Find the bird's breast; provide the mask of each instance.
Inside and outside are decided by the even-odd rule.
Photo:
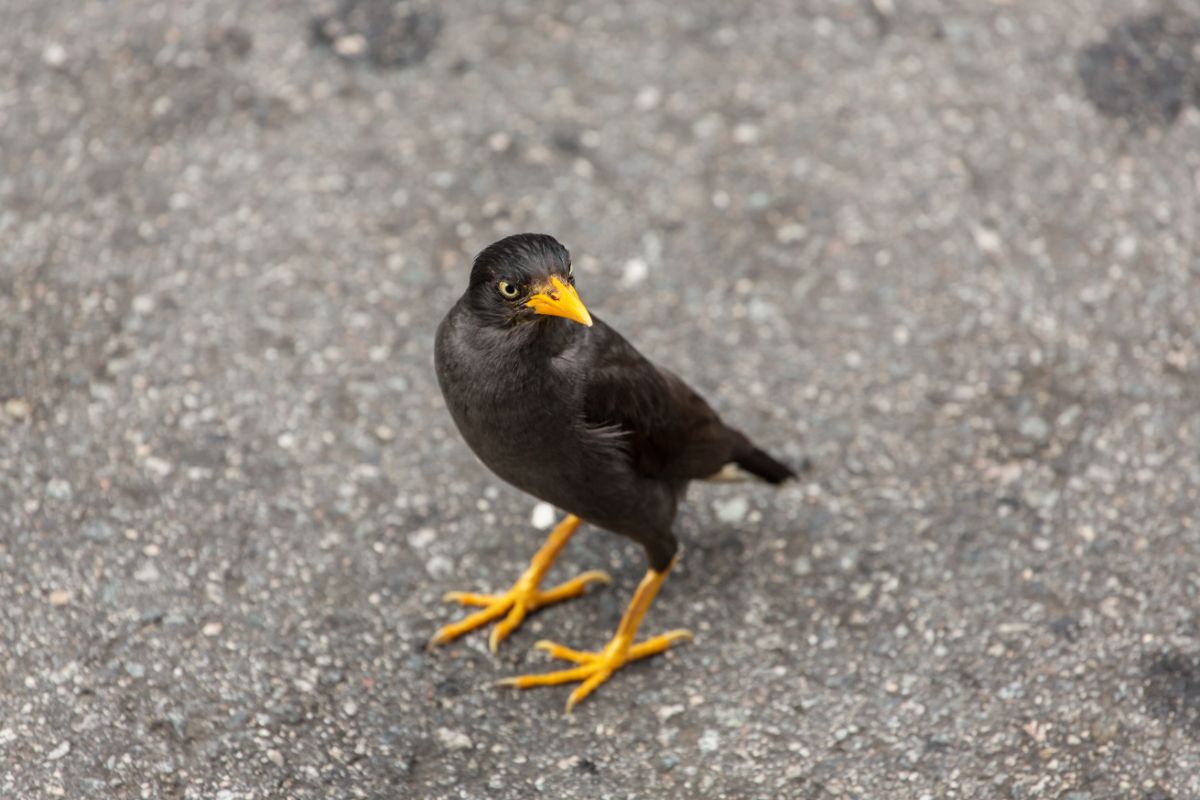
[[[470,448],[499,477],[536,496],[547,498],[548,493],[553,494],[553,484],[573,472],[579,452],[570,383],[547,361],[542,363],[509,355],[462,351],[450,342],[440,342],[436,356],[437,370],[445,401],[459,431]]]

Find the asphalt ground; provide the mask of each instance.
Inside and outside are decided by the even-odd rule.
[[[333,2],[86,2],[3,0],[0,30],[0,798],[1012,798],[1181,800],[1200,797],[1200,332],[1200,109],[1200,4],[1130,0],[816,0],[804,3]],[[492,688],[495,679],[554,666],[531,646],[542,637],[585,648],[606,642],[645,566],[637,547],[596,529],[576,536],[551,577],[608,568],[615,584],[536,615],[492,657],[482,633],[430,654],[424,642],[458,611],[439,602],[447,589],[503,589],[540,544],[532,500],[494,480],[460,441],[441,402],[430,359],[434,326],[464,287],[470,257],[493,239],[522,229],[553,233],[571,248],[583,300],[765,445],[813,470],[780,491],[749,485],[695,486],[677,524],[683,555],[642,629],[694,628],[696,642],[623,670],[567,718],[564,687],[519,693]]]

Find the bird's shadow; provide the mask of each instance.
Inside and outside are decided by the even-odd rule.
[[[726,587],[740,583],[746,570],[748,555],[752,548],[745,539],[755,533],[747,527],[722,523],[714,523],[710,525],[699,525],[694,521],[688,527],[694,529],[685,531],[687,544],[683,548],[683,557],[686,561],[686,568],[690,583]]]

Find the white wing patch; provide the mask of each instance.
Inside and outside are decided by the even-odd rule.
[[[737,482],[758,481],[758,477],[740,468],[735,462],[728,462],[718,472],[703,479],[712,482]]]

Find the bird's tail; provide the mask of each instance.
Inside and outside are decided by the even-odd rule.
[[[777,485],[797,476],[793,469],[777,460],[761,449],[751,446],[748,450],[736,458],[735,462],[740,468],[769,483]]]

